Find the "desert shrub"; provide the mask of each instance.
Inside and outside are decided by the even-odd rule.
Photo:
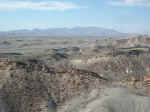
[[[100,74],[101,74],[105,77],[107,77],[112,80],[118,80],[125,76],[129,76],[132,75],[138,77],[140,77],[146,74],[147,74],[147,72],[146,68],[150,67],[149,66],[148,62],[145,60],[149,58],[147,57],[146,59],[145,56],[142,55],[138,57],[136,56],[130,56],[132,57],[124,56],[110,57],[109,60],[105,61],[106,60],[102,61],[89,65],[87,68],[87,69],[97,73]]]
[[[41,107],[39,106],[44,105],[45,105],[45,108],[47,108],[46,105],[47,105],[49,101],[53,100],[51,94],[51,77],[50,77],[52,73],[49,72],[49,75],[45,74],[44,73],[42,65],[30,64],[31,65],[26,64],[28,65],[23,66],[23,68],[19,68],[17,65],[17,69],[12,72],[11,73],[10,78],[7,82],[3,87],[2,89],[3,93],[3,99],[5,99],[5,101],[9,109],[9,111],[7,112],[41,112],[40,109]],[[43,105],[42,103],[42,102],[46,102]]]

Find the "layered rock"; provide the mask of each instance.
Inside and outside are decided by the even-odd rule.
[[[55,109],[59,105],[61,105],[66,101],[72,98],[73,97],[83,94],[88,94],[92,89],[96,88],[100,88],[107,80],[95,73],[83,70],[76,69],[72,68],[59,68],[57,69],[48,67],[42,63],[36,60],[29,60],[25,62],[16,61],[4,60],[6,61],[1,61],[0,65],[0,69],[3,69],[8,71],[3,71],[3,74],[0,74],[2,78],[6,81],[2,81],[1,95],[8,108],[8,112],[48,112],[52,107],[47,106],[51,101]],[[7,73],[8,73],[7,77],[5,77],[6,72]]]

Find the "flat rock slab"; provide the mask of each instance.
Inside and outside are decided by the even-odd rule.
[[[69,108],[64,108],[66,109],[62,112],[150,112],[150,97],[147,95],[142,94],[142,93],[135,90],[133,90],[126,88],[107,88],[103,90],[104,91],[99,93],[100,95],[93,99],[91,96],[91,101],[90,99],[88,103],[86,100],[87,99],[82,100],[77,98],[73,100],[72,101],[68,107]],[[74,104],[74,102],[75,100],[78,105],[77,105]],[[84,104],[86,105],[82,106],[78,106],[81,105]]]

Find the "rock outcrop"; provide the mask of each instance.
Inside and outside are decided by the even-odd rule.
[[[81,94],[82,93],[86,94],[90,92],[92,89],[96,88],[100,88],[107,80],[95,73],[83,70],[66,68],[57,68],[59,69],[54,68],[50,68],[36,60],[29,60],[25,62],[15,61],[6,60],[0,62],[0,69],[4,70],[2,76],[0,77],[3,77],[4,81],[1,81],[2,86],[0,95],[1,94],[2,98],[6,105],[8,109],[7,111],[10,112],[47,112],[53,107],[49,108],[50,107],[48,106],[51,101],[53,105],[57,106],[53,108],[56,108],[63,103],[71,98]],[[6,72],[8,74],[10,74],[5,76]]]

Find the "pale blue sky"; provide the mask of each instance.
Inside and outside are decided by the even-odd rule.
[[[8,30],[25,29],[42,28],[65,27],[88,26],[95,26],[108,28],[112,28],[122,32],[131,32],[136,33],[149,32],[150,34],[150,0],[0,0],[0,31]]]

